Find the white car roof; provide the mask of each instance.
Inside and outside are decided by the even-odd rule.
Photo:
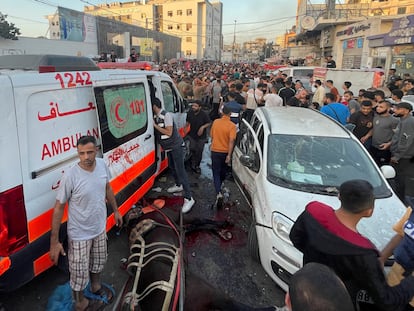
[[[303,135],[346,138],[351,137],[350,132],[329,117],[319,112],[312,109],[306,108],[283,106],[285,107],[265,107],[258,109],[257,114],[263,114],[262,118],[266,119],[269,125],[269,129],[272,134]]]

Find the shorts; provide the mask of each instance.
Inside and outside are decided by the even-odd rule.
[[[394,262],[387,276],[387,281],[390,286],[395,286],[399,284],[404,277],[405,270],[401,265],[396,262]],[[413,308],[414,306],[414,297],[409,303]]]
[[[104,232],[92,240],[75,241],[71,240],[69,241],[68,256],[70,276],[70,285],[73,291],[81,291],[86,288],[89,281],[89,273],[100,273],[103,269],[107,259],[107,239],[106,232]]]

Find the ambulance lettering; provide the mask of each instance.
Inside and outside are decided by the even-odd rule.
[[[55,79],[59,81],[61,88],[71,88],[79,86],[83,86],[92,85],[91,77],[89,72],[78,72],[77,71],[75,75],[71,72],[67,72],[62,74],[61,73],[57,73],[55,77]]]
[[[39,111],[38,114],[38,119],[39,121],[43,121],[56,118],[59,117],[63,117],[69,115],[76,114],[96,109],[96,107],[93,102],[88,102],[88,107],[69,111],[63,112],[59,112],[59,107],[57,102],[50,102],[51,107],[48,115],[41,116]]]
[[[93,136],[99,139],[99,132],[98,128],[88,129],[85,134],[79,133],[74,134],[70,136],[63,137],[48,143],[43,144],[41,157],[42,161],[46,158],[51,158],[62,153],[67,152],[72,149],[76,149],[76,145],[79,138],[83,135]]]
[[[108,158],[109,160],[109,165],[119,162],[120,159],[123,158],[127,161],[126,162],[132,165],[134,162],[130,157],[130,153],[140,147],[139,144],[135,144],[128,147],[119,147],[113,150],[111,154],[110,154]]]

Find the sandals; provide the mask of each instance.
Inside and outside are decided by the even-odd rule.
[[[96,311],[103,310],[105,307],[113,302],[115,296],[115,292],[112,286],[109,285],[102,282],[101,287],[98,291],[94,292],[91,291],[90,283],[84,291],[84,296],[90,301],[86,310],[91,311]]]

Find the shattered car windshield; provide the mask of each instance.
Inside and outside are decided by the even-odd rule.
[[[269,181],[283,187],[310,192],[337,195],[339,187],[344,181],[355,179],[362,179],[367,180],[374,186],[374,195],[377,197],[389,197],[391,193],[383,181],[375,167],[375,165],[362,150],[361,146],[351,139],[347,138],[308,136],[274,134],[269,136],[267,156],[268,160],[267,176]]]

